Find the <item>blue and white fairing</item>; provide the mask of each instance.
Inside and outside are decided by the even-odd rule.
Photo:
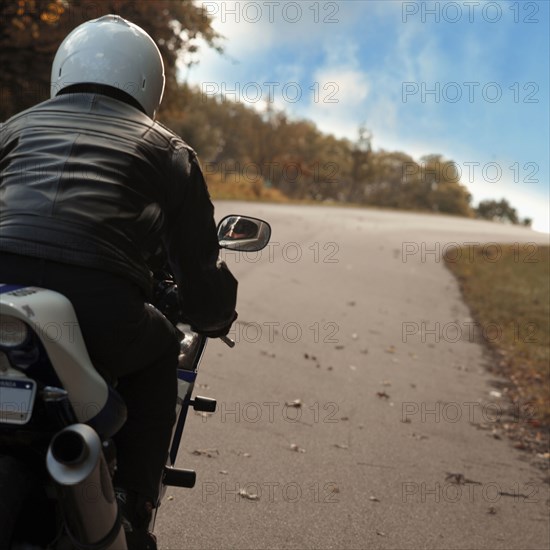
[[[47,380],[47,370],[53,368],[54,376],[68,393],[68,397],[77,421],[91,425],[103,436],[110,436],[120,428],[126,419],[125,407],[120,397],[108,385],[95,369],[89,357],[73,306],[67,298],[60,293],[42,288],[0,284],[0,311],[1,327],[5,331],[11,322],[16,323],[13,318],[23,322],[30,329],[28,341],[22,343],[7,345],[0,340],[0,355],[5,354],[12,368],[5,368],[1,375],[3,380],[15,379],[23,377],[35,378],[44,383],[41,373]],[[36,373],[39,368],[42,372]]]

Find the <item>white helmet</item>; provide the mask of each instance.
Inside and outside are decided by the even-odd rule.
[[[165,84],[164,67],[160,52],[152,38],[140,27],[116,15],[107,15],[96,19],[88,21],[75,28],[64,40],[58,49],[52,65],[51,82],[51,98],[55,96],[62,89],[73,84],[90,83],[109,85],[118,88],[132,96],[144,109],[149,116],[153,118],[161,102]]]

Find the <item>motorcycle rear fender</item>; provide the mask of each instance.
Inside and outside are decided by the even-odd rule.
[[[0,290],[0,314],[15,317],[26,323],[36,334],[46,350],[54,369],[64,388],[68,393],[70,402],[79,422],[88,422],[104,409],[109,396],[109,387],[93,366],[88,354],[73,306],[66,297],[55,291],[34,287],[15,287],[11,285],[1,285]]]

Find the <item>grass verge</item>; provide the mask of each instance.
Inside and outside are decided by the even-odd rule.
[[[447,266],[457,278],[465,301],[494,357],[494,372],[505,377],[509,381],[506,390],[517,411],[529,411],[524,420],[535,432],[535,437],[543,445],[547,442],[550,423],[550,268],[549,247],[528,243],[515,243],[508,245],[492,245],[452,249],[445,259]],[[521,441],[516,446],[521,447]]]

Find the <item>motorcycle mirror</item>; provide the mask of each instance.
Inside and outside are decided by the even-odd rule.
[[[271,235],[271,228],[268,223],[260,219],[245,216],[235,215],[231,215],[223,218],[218,225],[218,240],[221,248],[238,251],[252,252],[262,250],[269,242]]]

